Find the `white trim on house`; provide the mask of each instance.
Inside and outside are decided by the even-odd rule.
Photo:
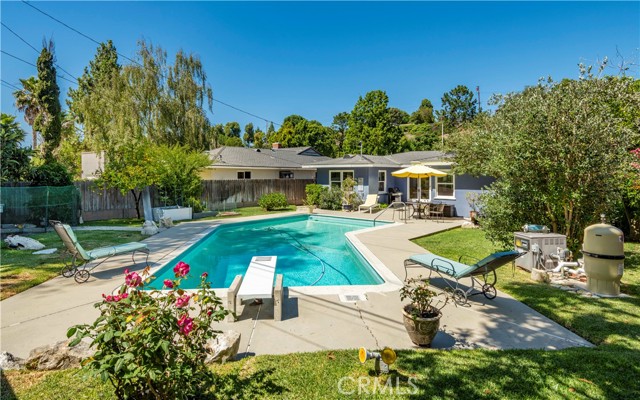
[[[329,170],[329,187],[332,187],[332,183],[333,183],[331,175],[335,172],[339,172],[340,174],[340,188],[342,185],[343,180],[344,182],[344,173],[346,172],[350,172],[352,176],[352,179],[356,180],[355,179],[355,174],[354,170],[347,170],[341,169],[343,170]]]
[[[385,188],[387,188],[387,171],[385,170],[378,170],[378,176],[377,180],[378,186],[378,194],[385,193],[387,192]],[[381,181],[380,178],[380,173],[383,173],[384,175],[384,180]],[[382,190],[380,190],[380,183],[383,182],[385,183],[382,186]]]
[[[436,177],[435,182],[435,195],[434,199],[450,200],[454,200],[456,199],[455,195],[456,191],[456,176],[448,171],[447,176],[451,176],[452,178],[452,184],[451,182],[453,195],[451,196],[442,196],[438,195],[438,181],[439,177]],[[445,183],[443,184],[447,184],[449,183]]]

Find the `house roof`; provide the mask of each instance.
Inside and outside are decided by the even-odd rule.
[[[208,168],[234,168],[238,167],[247,168],[300,169],[303,165],[313,165],[319,161],[330,160],[330,158],[323,156],[311,147],[307,147],[271,149],[253,149],[241,147],[230,147],[224,146],[207,152],[212,163]]]
[[[386,156],[364,155],[347,155],[342,158],[330,159],[315,163],[312,167],[401,167],[410,165],[413,162],[423,162],[427,163],[432,162],[440,164],[445,163],[450,163],[446,160],[449,155],[439,151],[412,151],[410,152],[398,153]]]

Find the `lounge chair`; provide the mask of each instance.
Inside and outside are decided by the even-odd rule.
[[[497,292],[494,285],[497,281],[496,269],[514,260],[524,254],[517,251],[510,250],[492,254],[473,264],[469,265],[432,254],[424,254],[414,255],[404,261],[405,271],[405,281],[407,277],[409,268],[425,268],[429,269],[429,278],[434,271],[443,278],[446,283],[453,291],[453,297],[455,302],[460,305],[466,304],[469,296],[478,294],[482,294],[488,299],[496,298]],[[459,287],[459,280],[467,277],[471,278],[471,287],[465,291]],[[442,274],[455,279],[455,286],[448,281]],[[481,275],[482,281],[477,278]],[[491,273],[492,278],[488,278]],[[478,289],[475,288],[478,283]]]
[[[378,209],[379,205],[377,201],[378,195],[374,194],[368,194],[366,198],[365,203],[361,204],[358,208],[359,211],[366,210],[364,211],[369,211],[371,214],[373,209]]]
[[[69,225],[61,223],[60,221],[50,220],[50,223],[63,242],[67,250],[72,255],[72,260],[70,264],[65,265],[60,273],[65,277],[69,277],[74,276],[75,282],[80,283],[86,282],[89,279],[91,271],[113,256],[132,252],[132,261],[135,265],[135,252],[141,252],[146,254],[145,262],[148,266],[149,249],[145,243],[137,242],[132,242],[118,245],[102,247],[87,251],[80,245],[75,234]],[[102,260],[89,268],[88,263],[102,258]]]

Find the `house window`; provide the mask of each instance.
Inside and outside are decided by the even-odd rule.
[[[454,182],[454,175],[449,175],[442,177],[436,177],[436,197],[448,197],[453,198],[454,196],[455,185]]]
[[[279,174],[279,178],[282,179],[293,179],[294,177],[294,173],[291,171],[280,171]]]
[[[237,179],[251,179],[251,171],[238,171],[237,175]]]
[[[420,196],[418,197],[418,178],[407,178],[409,182],[409,198],[413,200],[419,199],[426,201],[430,200],[430,178],[420,178]]]
[[[330,186],[332,187],[336,187],[341,188],[342,182],[344,180],[349,177],[349,178],[353,179],[354,178],[354,174],[353,170],[346,170],[342,171],[330,171],[329,175],[330,177]]]
[[[378,172],[378,192],[381,193],[385,193],[387,184],[386,183],[386,171],[382,170],[381,170],[379,171]]]

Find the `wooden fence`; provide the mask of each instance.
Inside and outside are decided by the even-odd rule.
[[[207,205],[208,209],[227,209],[236,207],[255,206],[262,195],[274,192],[284,193],[290,204],[301,205],[305,195],[305,186],[315,182],[311,179],[270,179],[268,180],[225,180],[203,181],[203,192],[201,198]],[[79,181],[74,183],[81,196],[81,203],[82,217],[86,221],[115,218],[131,218],[136,217],[134,196],[129,192],[125,195],[114,189],[101,189],[94,185],[93,181]],[[160,198],[156,189],[151,187],[151,200],[154,207],[161,206]]]

